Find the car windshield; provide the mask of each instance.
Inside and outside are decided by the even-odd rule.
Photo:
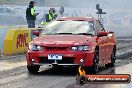
[[[95,34],[93,21],[88,21],[90,22],[84,21],[53,21],[53,22],[46,26],[43,31],[42,34],[42,35],[45,34],[90,34],[94,35]]]

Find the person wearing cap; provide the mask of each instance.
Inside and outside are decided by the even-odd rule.
[[[29,6],[26,10],[26,17],[28,25],[28,28],[35,28],[35,24],[36,16],[40,13],[36,13],[36,9],[35,11],[34,7],[36,3],[37,2],[31,1],[30,0]]]
[[[48,16],[50,22],[51,21],[53,20],[53,15],[54,17],[53,13],[53,9],[51,8],[50,8]]]
[[[55,8],[52,8],[53,13],[52,13],[53,15],[53,19],[56,19],[57,17],[57,16]]]
[[[61,5],[59,12],[61,17],[63,17],[64,9],[63,5],[62,7]]]
[[[42,19],[41,25],[46,25],[50,22],[56,19],[57,17],[56,11],[55,8],[50,8],[49,13],[47,14],[45,14],[46,21],[45,23]]]

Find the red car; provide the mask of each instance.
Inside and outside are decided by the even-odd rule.
[[[39,36],[40,37],[36,38],[30,42],[26,55],[27,63],[27,68],[29,72],[37,72],[39,69],[41,65],[49,64],[55,66],[77,66],[82,65],[86,68],[91,67],[91,71],[96,73],[98,70],[99,66],[105,65],[114,66],[115,61],[116,57],[116,41],[114,33],[106,31],[100,21],[94,18],[90,17],[63,17],[54,21],[47,25]]]

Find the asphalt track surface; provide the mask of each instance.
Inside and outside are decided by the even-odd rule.
[[[36,74],[29,74],[26,68],[26,64],[25,55],[19,55],[19,56],[4,58],[0,58],[0,88],[132,88],[132,84],[131,82],[128,84],[121,84],[117,83],[111,84],[102,84],[104,83],[98,84],[92,84],[78,85],[76,81],[76,74],[77,72],[72,68],[68,68],[70,69],[65,68],[61,70],[57,70],[53,68],[48,66],[44,66],[40,68],[40,71]],[[107,68],[100,68],[99,74],[128,74],[132,75],[132,39],[130,38],[126,39],[118,39],[117,44],[117,55],[116,53],[117,58],[116,62],[115,67]]]

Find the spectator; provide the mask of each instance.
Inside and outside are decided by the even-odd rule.
[[[36,13],[36,9],[35,11],[34,7],[36,3],[37,2],[31,1],[30,0],[29,6],[26,10],[26,17],[28,25],[28,28],[35,28],[35,24],[36,16],[40,13]]]
[[[63,17],[64,9],[63,5],[62,7],[61,5],[59,12],[61,16],[62,17]]]
[[[43,18],[41,24],[43,25],[47,25],[48,23],[49,22],[50,22],[57,18],[57,16],[55,8],[50,8],[49,13],[48,14],[44,14],[45,17],[42,17],[46,19],[44,20]]]

